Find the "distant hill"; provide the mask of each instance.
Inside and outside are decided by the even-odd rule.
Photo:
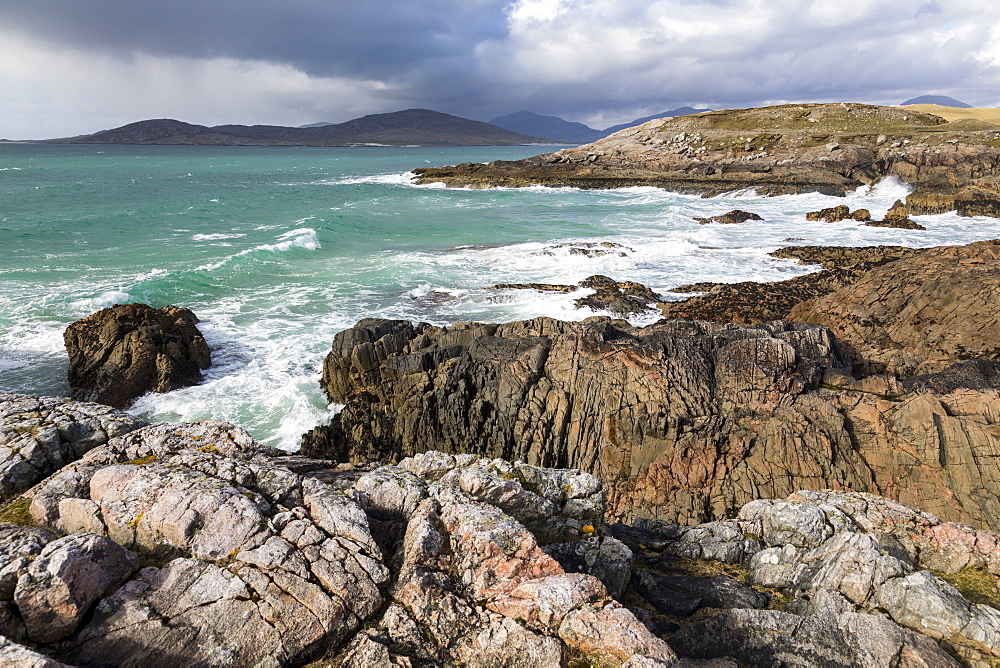
[[[660,118],[682,116],[713,111],[710,109],[697,109],[687,106],[637,119],[632,121],[607,128],[603,131],[605,136],[612,134],[621,130]]]
[[[425,109],[411,109],[392,113],[370,115],[342,123],[303,128],[257,125],[224,125],[209,127],[168,119],[145,120],[85,136],[48,140],[54,143],[109,144],[299,146],[396,145],[519,145],[549,143],[546,139],[517,133],[485,123]]]
[[[528,111],[520,111],[493,119],[490,123],[515,132],[547,138],[554,141],[581,144],[598,140],[620,130],[660,118],[688,115],[710,111],[710,109],[696,109],[688,106],[637,119],[633,121],[600,130],[595,129],[581,123],[567,121],[557,116],[547,116]]]
[[[973,108],[972,105],[957,100],[948,96],[926,95],[922,95],[908,100],[901,103],[901,106],[920,104],[930,104],[948,107],[963,108]]]
[[[556,116],[547,116],[524,110],[493,119],[490,124],[512,131],[528,135],[544,137],[555,141],[576,144],[588,143],[604,137],[607,133],[589,127],[581,123],[568,121]]]

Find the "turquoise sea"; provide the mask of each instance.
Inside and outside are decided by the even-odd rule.
[[[177,304],[194,310],[213,352],[214,363],[202,385],[141,399],[131,411],[151,420],[227,419],[247,428],[263,442],[294,450],[301,432],[329,419],[336,406],[328,406],[318,387],[321,364],[334,334],[364,317],[392,317],[443,324],[462,320],[503,321],[545,315],[578,320],[595,314],[573,308],[574,295],[484,289],[492,284],[522,282],[575,283],[593,274],[638,281],[658,290],[696,281],[778,280],[813,270],[790,261],[769,259],[767,251],[793,244],[932,246],[999,237],[996,220],[946,215],[919,218],[927,232],[862,227],[853,222],[805,223],[805,212],[841,203],[868,208],[878,217],[907,189],[894,181],[841,198],[813,195],[761,198],[745,192],[707,200],[648,188],[590,191],[556,188],[472,190],[410,185],[410,168],[524,157],[547,150],[539,147],[357,148],[142,147],[0,144],[0,390],[55,395],[68,393],[62,333],[68,323],[115,303]],[[691,218],[723,213],[736,207],[757,212],[765,221],[738,225],[699,225]],[[561,244],[606,241],[624,245],[623,251],[595,258],[573,253]]]

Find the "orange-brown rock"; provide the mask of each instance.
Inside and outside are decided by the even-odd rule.
[[[905,376],[939,370],[953,362],[975,358],[998,359],[1000,352],[1000,241],[986,241],[963,246],[944,246],[922,251],[907,258],[904,265],[892,264],[873,269],[857,282],[826,296],[797,305],[788,316],[793,321],[823,323],[853,349],[857,370],[865,373],[887,371]]]
[[[502,325],[460,324],[445,328],[369,319],[337,335],[324,367],[324,385],[330,400],[346,404],[331,426],[315,430],[304,438],[304,453],[353,461],[393,461],[430,449],[525,461],[534,465],[579,468],[598,476],[608,488],[608,513],[613,518],[655,517],[684,524],[723,518],[751,499],[783,497],[799,489],[849,489],[877,493],[954,520],[995,529],[1000,526],[1000,467],[994,455],[1000,448],[1000,394],[981,383],[966,390],[960,373],[943,394],[933,394],[931,381],[909,389],[893,377],[854,378],[835,338],[822,326],[774,322],[751,328],[679,320],[637,329],[604,318],[574,324],[544,318]]]
[[[821,264],[822,271],[777,282],[704,283],[675,288],[674,292],[706,292],[679,302],[668,302],[656,304],[664,318],[677,318],[707,320],[752,325],[786,317],[793,307],[801,302],[828,294],[856,281],[872,268],[901,258],[919,251],[901,246],[843,247],[804,246],[783,248],[769,254],[777,258],[798,258],[800,264]]]

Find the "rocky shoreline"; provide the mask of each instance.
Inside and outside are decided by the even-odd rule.
[[[764,195],[794,194],[811,192],[838,196],[891,175],[915,187],[905,201],[914,216],[955,211],[964,216],[1000,216],[1000,127],[973,119],[949,122],[940,117],[903,108],[841,103],[788,105],[752,109],[719,111],[651,121],[588,144],[517,161],[497,161],[486,164],[468,163],[448,167],[415,169],[416,183],[439,183],[459,187],[516,187],[539,185],[602,188],[653,186],[676,192],[709,196],[749,189]]]
[[[822,265],[822,272],[774,284],[682,286],[703,293],[684,302],[662,303],[641,285],[595,276],[582,284],[597,289],[595,307],[625,313],[630,304],[659,307],[667,318],[644,328],[603,316],[572,323],[546,318],[501,324],[457,323],[448,327],[369,318],[334,336],[321,381],[328,398],[344,406],[331,423],[307,433],[297,455],[261,446],[240,427],[219,421],[152,425],[106,405],[69,399],[0,394],[0,665],[89,665],[544,666],[991,666],[1000,660],[1000,343],[996,339],[1000,297],[1000,240],[926,249],[789,247],[773,255]],[[198,372],[204,341],[189,310],[123,304],[72,325],[65,338],[84,393],[99,388],[106,404],[156,390],[180,366]],[[577,286],[507,286],[496,288],[567,289]]]
[[[557,469],[430,451],[399,461],[398,465],[341,465],[264,448],[233,424],[205,421],[191,424],[141,425],[103,441],[5,506],[0,531],[0,661],[7,665],[156,665],[477,666],[703,666],[770,665],[784,661],[817,666],[987,666],[1000,659],[999,535],[956,524],[885,499],[858,493],[800,491],[784,499],[757,499],[718,521],[689,527],[640,518],[630,525],[605,523],[605,491],[598,478],[576,469]],[[36,439],[61,425],[63,435],[103,430],[109,416],[127,422],[125,414],[79,402],[0,394],[0,433],[6,442],[14,432]]]

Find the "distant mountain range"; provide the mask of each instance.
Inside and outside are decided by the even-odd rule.
[[[523,145],[551,143],[550,139],[515,132],[485,123],[425,109],[411,109],[392,113],[370,115],[338,124],[320,124],[308,127],[224,125],[209,127],[168,119],[146,120],[84,136],[47,140],[54,143],[106,144],[291,146],[410,145]]]
[[[557,141],[578,144],[588,143],[600,139],[620,130],[659,118],[679,116],[711,111],[707,109],[695,109],[688,106],[637,119],[630,122],[599,130],[580,123],[570,122],[556,116],[545,116],[529,111],[521,111],[493,119],[490,124],[515,132],[536,136],[541,136]]]
[[[901,106],[920,104],[931,104],[949,107],[964,108],[972,108],[972,105],[966,103],[947,96],[927,95],[923,95],[908,100],[901,103]]]

